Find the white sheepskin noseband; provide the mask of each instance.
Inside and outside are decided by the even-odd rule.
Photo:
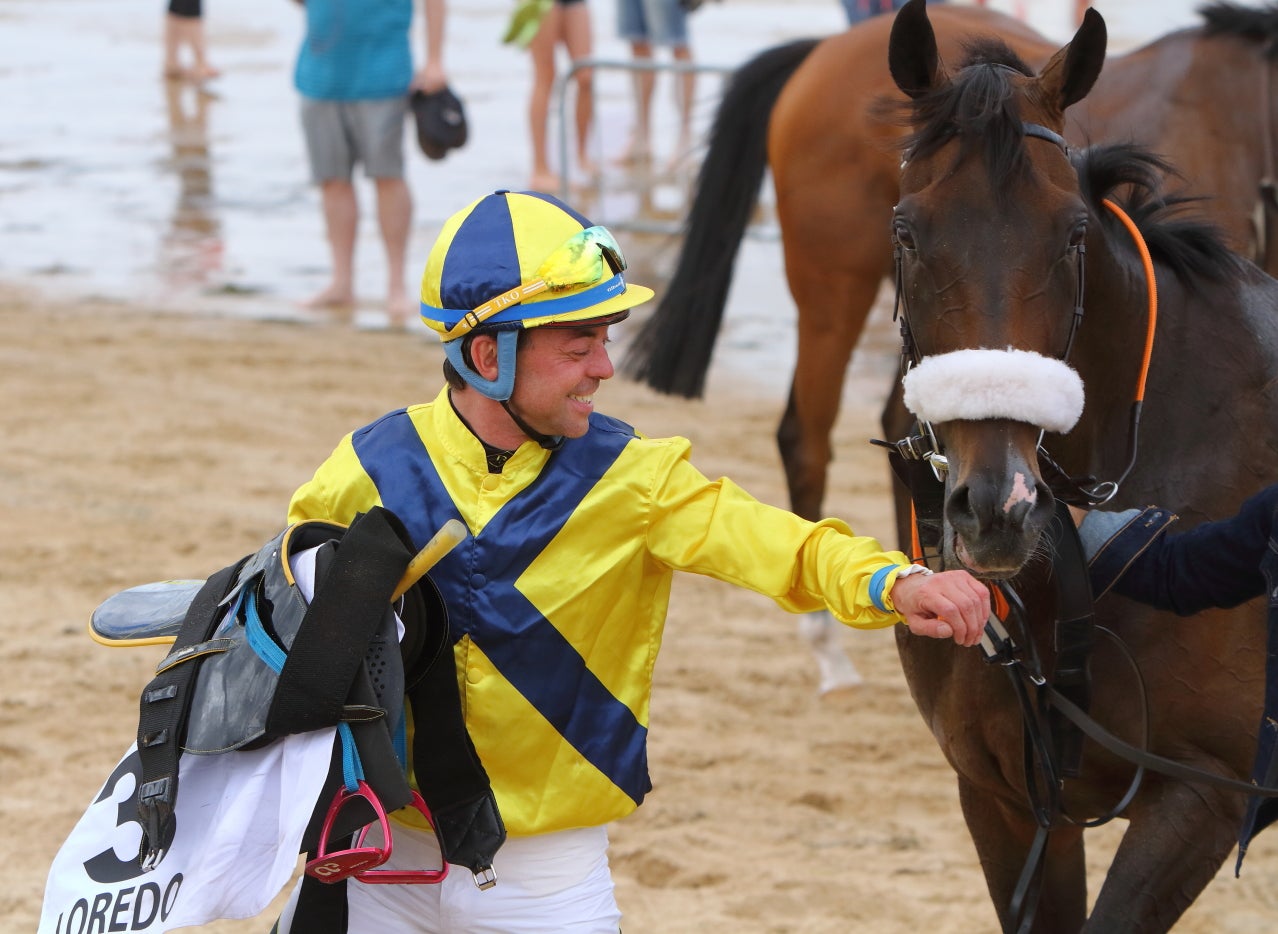
[[[1084,386],[1077,372],[1062,362],[1033,352],[1010,348],[1006,350],[968,349],[924,358],[903,377],[904,404],[921,421],[937,423],[955,420],[1009,419],[1026,423],[1051,431],[1066,433],[1077,423],[1084,406]]]

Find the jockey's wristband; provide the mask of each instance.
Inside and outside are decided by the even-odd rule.
[[[884,612],[889,612],[884,601],[884,582],[889,574],[895,570],[899,570],[896,580],[915,574],[931,575],[933,572],[927,566],[912,564],[907,566],[893,565],[884,566],[876,571],[871,579],[869,588],[871,599],[877,609]]]

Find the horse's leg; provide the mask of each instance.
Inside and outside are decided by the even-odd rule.
[[[818,312],[799,310],[797,367],[787,405],[777,432],[777,441],[786,475],[792,508],[798,515],[815,520],[820,518],[831,451],[830,437],[839,408],[844,375],[882,278],[874,274],[872,284],[849,281],[850,290],[832,289],[820,298],[826,303]],[[799,618],[798,632],[816,657],[820,679],[818,690],[821,694],[857,686],[864,680],[842,646],[843,627],[825,611]]]
[[[1005,801],[959,776],[959,796],[964,816],[982,866],[991,898],[1005,930],[1016,930],[1019,925],[1008,914],[1038,829],[1026,804],[1019,800]],[[1031,930],[1036,934],[1077,934],[1087,917],[1086,874],[1082,829],[1066,825],[1051,830],[1043,855]]]
[[[1121,931],[1136,934],[1169,931],[1193,901],[1213,879],[1235,844],[1236,831],[1241,819],[1241,805],[1191,785],[1167,782],[1157,786],[1148,785],[1128,812],[1129,824],[1107,873],[1085,930],[1091,932]]]
[[[802,517],[814,520],[821,519],[828,467],[831,460],[831,434],[838,415],[846,370],[882,281],[882,270],[847,276],[810,278],[790,267],[787,274],[799,309],[796,364],[789,399],[777,432],[777,440],[786,475],[792,510]]]

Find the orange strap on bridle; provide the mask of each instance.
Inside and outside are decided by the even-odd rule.
[[[918,520],[914,502],[911,498],[910,505],[911,562],[915,564],[926,566],[926,559],[924,555],[918,528]]]
[[[986,584],[991,594],[991,608],[994,615],[1001,621],[1005,621],[1010,613],[1010,606],[1001,588],[994,584]]]
[[[1135,397],[1135,402],[1143,402],[1147,377],[1151,359],[1157,320],[1157,286],[1153,262],[1143,236],[1129,215],[1111,199],[1104,199],[1103,203],[1123,224],[1131,236],[1142,259],[1147,285],[1148,305],[1146,342]]]
[[[912,563],[926,566],[926,560],[924,556],[918,529],[917,516],[913,499],[910,503],[910,525],[911,535]],[[993,584],[986,584],[991,593],[991,607],[994,614],[1000,620],[1006,620],[1010,610],[1009,604],[1001,589]]]

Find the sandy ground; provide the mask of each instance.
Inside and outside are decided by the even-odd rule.
[[[191,318],[105,304],[56,305],[0,290],[0,380],[5,438],[0,473],[6,531],[0,539],[1,762],[4,785],[0,808],[8,868],[0,896],[0,933],[34,931],[48,863],[135,731],[137,697],[162,649],[104,649],[86,636],[87,615],[102,599],[127,586],[172,577],[201,577],[256,548],[281,526],[286,500],[343,433],[390,409],[434,395],[442,353],[424,334],[361,332],[344,327]],[[795,621],[764,599],[711,581],[683,577],[677,584],[652,707],[651,756],[654,792],[636,814],[613,827],[613,864],[626,932],[981,932],[997,927],[956,802],[953,778],[908,696],[890,631],[845,634],[866,682],[853,692],[818,697],[814,664],[795,634]],[[709,474],[729,473],[764,500],[784,503],[780,467],[771,441],[780,401],[720,387],[703,402],[674,401],[617,379],[602,392],[602,408],[655,434],[684,434],[695,439],[695,460]],[[1240,882],[1225,871],[1176,930],[1187,932],[1271,932],[1278,921],[1278,839],[1259,839]],[[843,417],[829,508],[869,533],[890,535],[886,466],[864,439],[875,434],[875,406],[864,406]],[[1095,889],[1120,830],[1102,827],[1091,853]],[[221,922],[207,930],[264,933],[273,914],[249,921]]]

